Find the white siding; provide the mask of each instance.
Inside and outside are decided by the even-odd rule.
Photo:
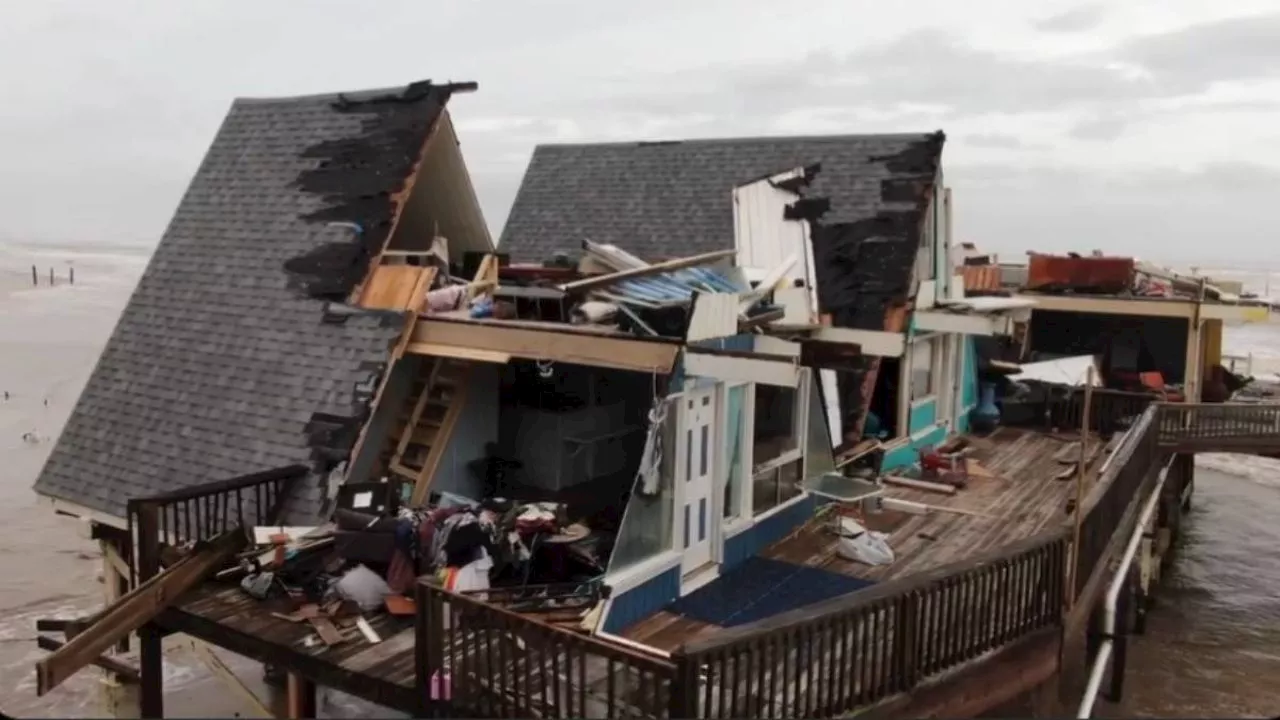
[[[804,171],[796,169],[733,189],[735,233],[735,247],[738,251],[737,264],[741,267],[764,272],[779,266],[793,255],[799,259],[784,276],[789,280],[802,280],[810,288],[817,287],[813,271],[814,263],[807,222],[784,219],[785,207],[801,197],[793,192],[773,186],[773,182],[797,177]],[[816,311],[816,295],[811,294],[812,309]]]

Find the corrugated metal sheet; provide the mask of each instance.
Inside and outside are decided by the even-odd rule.
[[[723,272],[709,268],[694,267],[652,276],[622,280],[605,288],[605,294],[619,301],[636,303],[642,305],[660,306],[689,302],[694,292],[737,293],[749,290]]]
[[[965,291],[997,291],[1002,289],[1001,280],[1001,271],[999,265],[963,265],[962,269]]]

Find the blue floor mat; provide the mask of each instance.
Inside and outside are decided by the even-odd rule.
[[[752,557],[728,573],[669,605],[667,611],[695,620],[723,627],[732,627],[756,621],[865,588],[875,583],[820,569],[761,557]]]

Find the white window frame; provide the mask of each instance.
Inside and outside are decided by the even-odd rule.
[[[917,283],[922,283],[935,280],[937,276],[937,260],[938,256],[936,224],[937,213],[936,190],[931,194],[922,228],[919,244],[916,268]]]
[[[942,374],[944,359],[940,357],[941,342],[945,339],[943,334],[937,333],[929,333],[914,337],[911,342],[906,365],[908,411],[930,402],[937,402],[939,395],[939,388],[943,381]],[[928,345],[931,363],[929,373],[930,390],[927,394],[918,398],[912,399],[914,375],[914,359],[921,346]],[[907,420],[909,425],[909,416]]]
[[[757,466],[754,459],[756,391],[758,383],[750,383],[744,405],[746,432],[745,460],[747,470],[744,480],[744,491],[742,495],[742,516],[727,522],[736,529],[738,525],[757,521],[768,516],[781,507],[789,505],[794,498],[781,502],[757,515],[754,511],[754,479],[757,475],[780,467],[798,459],[802,462],[800,471],[802,479],[806,470],[804,456],[806,445],[811,382],[809,368],[799,368],[797,385],[794,389],[796,394],[795,418],[797,437],[796,448],[783,452],[776,458]],[[807,493],[801,489],[800,497]]]
[[[737,388],[743,388],[743,401],[742,406],[743,420],[740,430],[742,434],[739,461],[741,466],[740,489],[733,501],[732,516],[727,518],[722,515],[725,508],[721,508],[721,523],[727,527],[736,525],[744,519],[751,519],[750,498],[751,483],[750,464],[752,460],[754,420],[754,388],[751,383],[741,382],[723,382],[719,389],[717,411],[724,441],[719,446],[720,461],[717,466],[724,469],[723,475],[725,486],[729,481],[731,459],[728,450],[728,434],[729,430],[728,401],[731,391]],[[724,487],[718,488],[722,499]]]

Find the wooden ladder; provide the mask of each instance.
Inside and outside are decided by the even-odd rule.
[[[450,358],[435,357],[426,359],[431,363],[428,371],[419,373],[410,397],[416,395],[416,400],[401,418],[399,440],[388,465],[389,471],[414,482],[413,503],[418,505],[424,498],[466,401],[467,380],[471,367],[470,363]]]

